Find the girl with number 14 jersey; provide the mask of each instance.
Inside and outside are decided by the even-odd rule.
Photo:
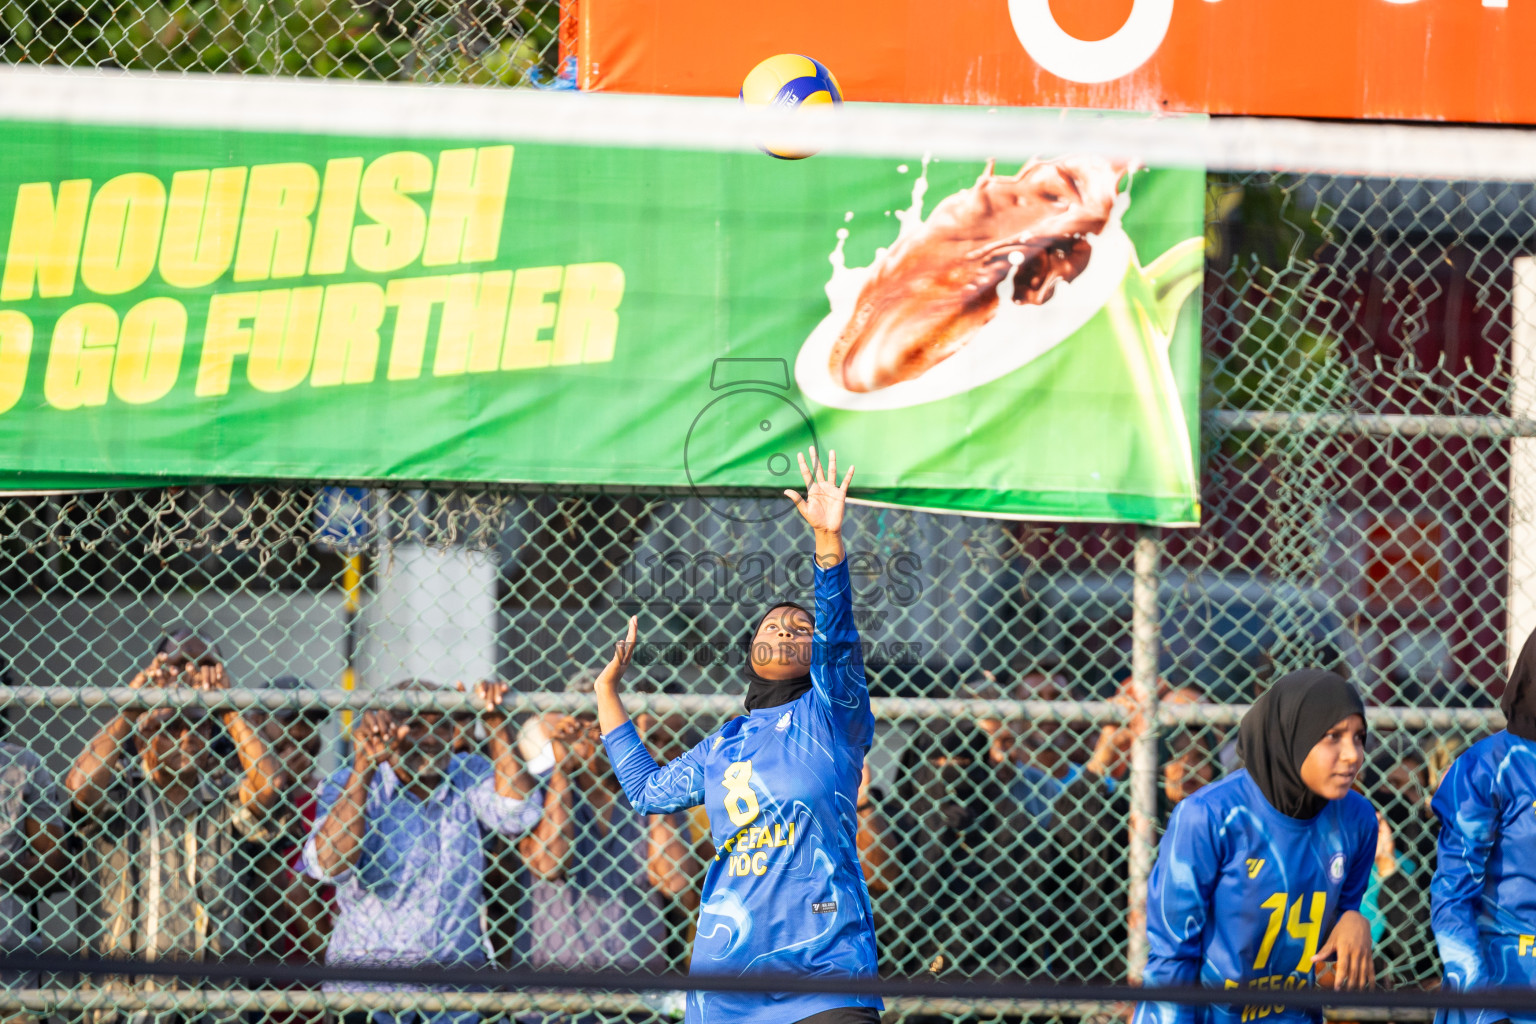
[[[1379,825],[1368,800],[1351,789],[1364,762],[1365,719],[1362,700],[1350,684],[1330,672],[1296,671],[1278,681],[1252,706],[1239,725],[1239,752],[1245,768],[1181,801],[1173,812],[1149,882],[1147,913],[1149,960],[1143,980],[1148,987],[1197,985],[1234,991],[1235,1003],[1200,1007],[1140,1003],[1133,1024],[1247,1024],[1251,1022],[1321,1022],[1321,1011],[1287,1007],[1285,993],[1317,986],[1317,965],[1335,957],[1334,988],[1359,988],[1375,983],[1369,926],[1359,911],[1374,857]]]
[[[731,720],[690,751],[661,768],[645,747],[620,700],[617,685],[636,642],[636,620],[594,687],[607,752],[631,805],[640,813],[666,813],[702,804],[706,809],[717,855],[707,870],[691,965],[692,974],[818,978],[874,978],[877,953],[870,904],[856,849],[857,795],[874,728],[841,536],[844,501],[853,469],[838,486],[834,451],[824,472],[812,448],[810,467],[799,457],[807,497],[786,491],[815,533],[815,620],[793,602],[773,605],[749,636],[747,715]],[[878,996],[694,991],[687,1002],[687,1024],[876,1024],[882,1004]]]

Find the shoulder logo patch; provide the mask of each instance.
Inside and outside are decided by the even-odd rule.
[[[1254,879],[1262,869],[1265,863],[1265,859],[1256,859],[1250,858],[1245,861],[1249,879]]]
[[[791,724],[791,720],[792,712],[786,711],[777,721],[775,728],[776,731],[781,732],[786,731]]]
[[[1336,853],[1330,861],[1328,867],[1328,876],[1331,881],[1337,882],[1343,879],[1345,871],[1345,858],[1343,853]]]

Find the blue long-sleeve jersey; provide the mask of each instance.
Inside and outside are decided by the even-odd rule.
[[[1536,744],[1502,731],[1468,748],[1451,766],[1433,797],[1432,807],[1440,822],[1437,864],[1431,887],[1431,923],[1445,970],[1445,987],[1461,990],[1489,987],[1536,987]],[[1499,1011],[1439,1011],[1436,1024],[1486,1024],[1507,1017],[1517,1022],[1536,1024],[1536,1011],[1521,1014]]]
[[[1368,883],[1376,844],[1377,820],[1369,801],[1355,792],[1329,804],[1312,820],[1297,820],[1274,810],[1245,769],[1182,800],[1173,811],[1149,881],[1147,916],[1149,959],[1143,980],[1147,986],[1194,985],[1272,994],[1262,1003],[1196,1007],[1140,1003],[1133,1024],[1235,1024],[1252,1021],[1319,1021],[1320,1012],[1285,1008],[1282,993],[1315,984],[1311,959],[1325,943],[1341,912],[1358,909]]]
[[[874,977],[877,968],[872,912],[856,849],[856,800],[864,757],[873,738],[874,726],[845,560],[831,569],[815,568],[815,625],[810,673],[813,688],[796,701],[735,718],[682,756],[659,768],[630,724],[604,737],[609,756],[629,802],[641,813],[669,812],[704,804],[717,854],[707,870],[691,965],[694,974]],[[879,997],[695,992],[688,997],[687,1024],[785,1024],[837,1006],[884,1007]]]

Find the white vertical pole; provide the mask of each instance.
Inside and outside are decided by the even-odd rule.
[[[1510,463],[1508,586],[1508,656],[1511,669],[1527,637],[1536,629],[1536,438],[1519,437],[1511,440]],[[1511,416],[1518,420],[1536,419],[1536,258],[1522,257],[1514,259],[1511,298],[1512,333],[1511,374]]]
[[[1147,884],[1155,853],[1158,768],[1158,665],[1160,649],[1160,628],[1158,620],[1158,578],[1159,544],[1157,528],[1143,525],[1137,527],[1133,564],[1132,649],[1132,678],[1139,696],[1137,712],[1146,726],[1133,748],[1130,774],[1131,796],[1129,866],[1127,976],[1131,984],[1140,984],[1148,955],[1146,931]]]

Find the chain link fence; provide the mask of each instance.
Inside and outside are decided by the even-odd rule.
[[[6,674],[0,772],[6,943],[42,952],[301,964],[382,950],[404,957],[456,898],[463,954],[503,964],[651,972],[685,967],[704,865],[716,855],[700,813],[639,819],[618,796],[599,744],[566,717],[589,714],[592,677],[633,613],[643,643],[628,681],[651,749],[675,757],[740,709],[742,633],[775,600],[810,602],[808,538],[782,498],[484,487],[385,489],[275,484],[0,498],[0,663]],[[886,975],[955,978],[995,975],[1118,982],[1137,969],[1136,891],[1171,805],[1235,768],[1235,723],[1244,705],[1281,673],[1317,665],[1348,673],[1374,704],[1372,766],[1362,780],[1383,821],[1369,905],[1384,985],[1433,986],[1440,970],[1426,923],[1435,834],[1427,798],[1455,754],[1493,729],[1514,625],[1536,593],[1520,543],[1532,502],[1522,334],[1530,293],[1517,260],[1536,246],[1529,186],[1212,173],[1204,318],[1203,526],[1189,530],[1008,522],[861,507],[850,511],[848,547],[878,724],[858,827]],[[431,80],[544,81],[558,72],[560,4],[361,6],[337,4],[0,4],[5,59]],[[7,978],[14,1012],[99,1017],[165,1015],[301,1019],[372,1010],[557,1019],[663,1019],[681,1013],[680,997],[544,996],[90,981],[51,976]],[[474,801],[404,820],[371,856],[397,874],[326,880],[306,840],[351,758],[350,729],[367,709],[389,709]],[[485,795],[497,723],[451,685],[505,679],[519,761],[535,766],[560,752],[568,785],[535,788],[526,820]],[[336,932],[336,904],[425,878],[448,855],[473,875],[350,936]],[[1065,1009],[892,1002],[893,1015],[958,1019],[1064,1015]],[[1135,696],[1136,624],[1142,631],[1141,680],[1161,685]]]
[[[574,88],[575,0],[268,0],[262,3],[226,0],[5,0],[0,5],[0,62],[176,72],[243,73],[407,82]]]

